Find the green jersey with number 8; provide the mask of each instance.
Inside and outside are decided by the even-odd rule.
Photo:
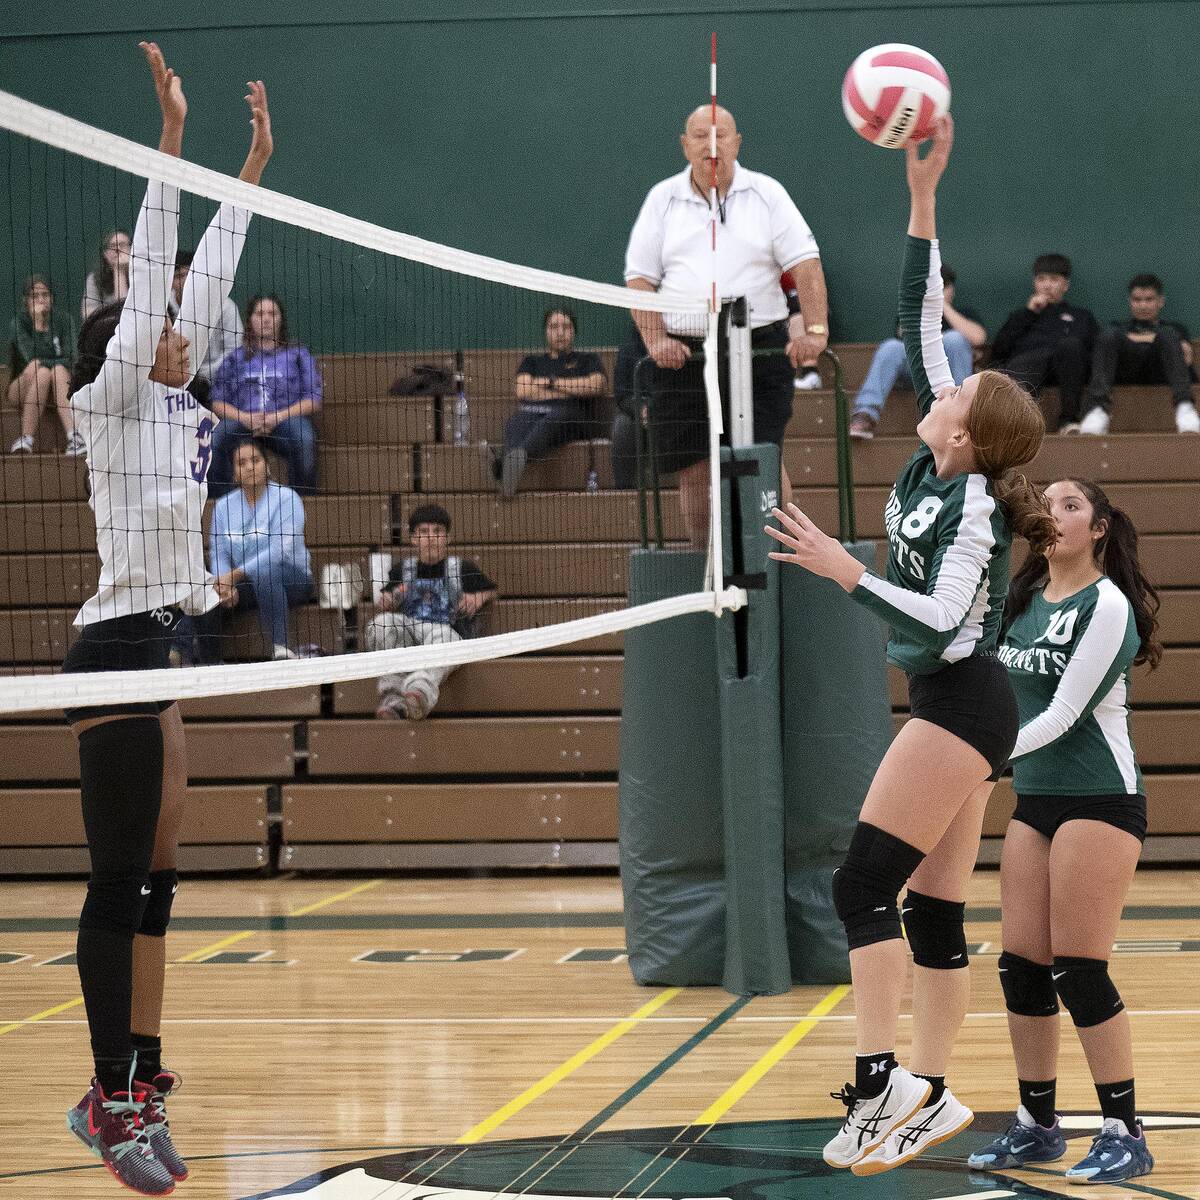
[[[932,451],[923,444],[901,471],[884,510],[889,547],[885,580],[866,570],[851,596],[889,623],[888,661],[911,674],[930,674],[971,655],[996,651],[1009,575],[1011,536],[1006,517],[987,477],[975,472],[939,479]],[[938,393],[953,384],[942,341],[943,296],[938,242],[908,237],[900,290],[900,319],[907,360],[922,417],[928,412]]]

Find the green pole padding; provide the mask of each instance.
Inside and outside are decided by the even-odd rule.
[[[884,630],[876,617],[852,601],[840,585],[789,565],[781,573],[783,780],[786,832],[787,921],[792,977],[800,983],[848,982],[850,965],[843,930],[834,910],[831,895],[832,874],[842,861],[872,778],[893,736],[884,650]],[[875,564],[875,544],[857,541],[846,548],[867,567]]]
[[[701,613],[677,617],[626,631],[619,779],[619,837],[627,949],[634,979],[642,985],[718,985],[722,979],[725,951],[725,895],[721,803],[720,727],[711,614]],[[630,555],[629,603],[639,604],[703,589],[704,555],[656,550],[636,550]]]
[[[727,990],[739,995],[783,993],[792,986],[784,905],[782,776],[779,656],[779,569],[767,556],[771,544],[762,529],[778,496],[779,450],[774,445],[755,445],[722,453],[722,493],[726,582],[747,587],[748,605],[736,613],[726,613],[716,625],[724,802],[726,912],[726,958],[722,983]]]

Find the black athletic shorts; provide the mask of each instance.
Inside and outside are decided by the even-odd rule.
[[[1071,820],[1090,820],[1105,823],[1129,833],[1143,843],[1147,833],[1147,802],[1145,796],[1137,794],[1073,795],[1018,795],[1013,818],[1031,827],[1050,840],[1062,825]]]
[[[641,382],[648,383],[653,397],[651,405],[655,458],[659,474],[670,474],[708,458],[709,451],[708,413],[703,377],[702,339],[679,338],[692,350],[692,357],[680,370],[643,366]],[[751,359],[754,430],[754,442],[780,445],[792,414],[795,373],[785,353],[789,338],[786,319],[751,331],[752,349],[776,349],[778,353],[757,355]],[[728,445],[729,415],[729,392],[724,352],[722,356],[720,375],[725,431],[721,442]]]
[[[941,727],[966,742],[986,759],[992,770],[989,780],[996,781],[1010,759],[1019,728],[1019,716],[1015,697],[1006,669],[993,652],[967,657],[927,675],[907,675],[911,715]]]
[[[113,618],[85,625],[64,659],[63,672],[133,671],[165,668],[169,666],[169,652],[181,612],[175,606]],[[67,709],[65,713],[68,723],[96,717],[114,715],[157,715],[177,702],[165,701],[129,702]]]

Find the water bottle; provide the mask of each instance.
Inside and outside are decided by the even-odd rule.
[[[597,493],[599,490],[599,482],[598,473],[594,467],[590,467],[587,473],[585,488],[587,493]]]
[[[465,379],[463,367],[463,353],[457,350],[455,361],[455,379],[456,391],[452,403],[452,437],[454,445],[468,445],[470,440],[470,422],[468,402],[465,390]]]

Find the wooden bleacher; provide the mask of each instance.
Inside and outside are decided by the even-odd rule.
[[[376,721],[373,680],[185,703],[194,802],[185,829],[184,866],[315,868],[591,864],[614,863],[622,638],[609,635],[551,653],[466,665],[446,681],[436,713],[421,723]],[[528,468],[516,501],[496,500],[488,453],[477,445],[455,446],[436,398],[388,396],[390,382],[418,362],[452,366],[451,354],[326,356],[320,450],[321,494],[307,501],[307,536],[317,572],[327,562],[366,563],[372,548],[401,554],[407,514],[417,502],[438,502],[453,514],[455,551],[478,560],[501,587],[487,630],[500,633],[617,609],[624,604],[629,550],[638,537],[635,496],[614,490],[608,440],[572,443]],[[1146,772],[1151,818],[1147,856],[1200,858],[1200,506],[1200,440],[1176,435],[1165,389],[1118,389],[1112,431],[1106,438],[1049,437],[1030,473],[1039,480],[1079,474],[1099,479],[1139,525],[1147,571],[1163,589],[1162,634],[1168,650],[1158,673],[1136,672],[1134,734]],[[53,671],[71,642],[73,612],[95,586],[97,566],[83,463],[49,453],[0,459],[0,671]],[[82,870],[75,748],[57,713],[0,718],[0,872]],[[835,528],[837,508],[833,393],[825,389],[798,395],[783,454],[804,508],[826,528]],[[913,450],[914,400],[902,390],[891,397],[875,441],[854,445],[859,535],[883,540],[882,509],[891,481]],[[479,351],[465,355],[473,439],[501,440],[517,352]],[[312,606],[297,613],[298,640],[342,651],[342,617]],[[988,811],[984,857],[993,856],[1013,801],[1003,783]],[[862,380],[872,346],[839,346],[851,389]],[[891,699],[898,723],[907,703],[903,677],[892,673]],[[675,497],[665,497],[668,539],[683,536]],[[245,616],[237,645],[253,656],[253,618]],[[0,414],[0,437],[12,439],[15,413]],[[595,468],[600,493],[585,494],[584,479]],[[360,629],[375,611],[365,602],[354,615]]]

